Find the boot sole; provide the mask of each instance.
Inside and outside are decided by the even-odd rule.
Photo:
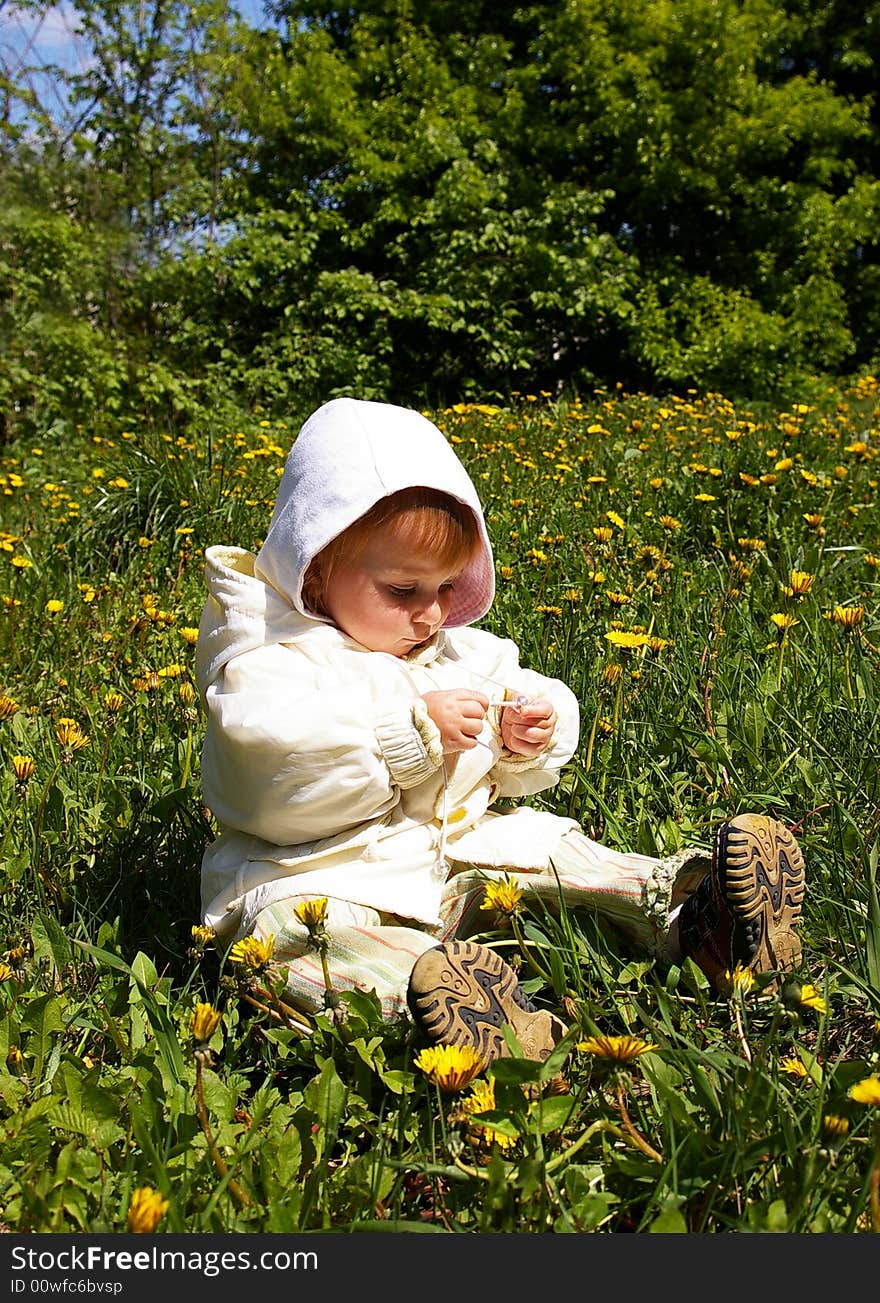
[[[778,821],[759,815],[743,815],[720,827],[715,844],[715,872],[734,920],[733,951],[739,962],[757,972],[776,970],[784,972],[797,965],[801,956],[801,942],[794,929],[800,919],[805,891],[805,868],[803,855],[793,835]]]
[[[522,990],[511,967],[490,948],[472,942],[454,940],[421,954],[410,976],[408,996],[409,1006],[418,1025],[431,1042],[449,1045],[472,1045],[478,1050],[487,1066],[496,1059],[511,1054],[501,1030],[506,1023],[513,1031],[527,1059],[544,1061],[567,1030],[559,1018],[545,1010],[535,1010]]]

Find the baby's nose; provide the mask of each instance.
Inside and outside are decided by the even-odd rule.
[[[441,614],[440,600],[435,599],[426,603],[414,613],[414,618],[418,621],[433,624],[440,620]]]

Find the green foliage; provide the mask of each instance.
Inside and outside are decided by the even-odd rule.
[[[515,7],[454,3],[273,6],[277,24],[253,31],[224,0],[130,2],[75,0],[91,59],[77,75],[54,74],[64,108],[53,117],[8,70],[8,96],[16,102],[0,163],[4,183],[23,194],[0,230],[0,411],[8,434],[133,413],[165,430],[240,404],[262,403],[276,414],[344,392],[428,405],[505,397],[512,392],[587,393],[598,383],[681,393],[692,387],[788,403],[817,378],[827,382],[876,370],[880,329],[876,2],[858,16],[832,0],[684,0],[678,5],[592,0]]]
[[[850,1088],[880,1072],[880,969],[878,708],[880,531],[877,515],[877,381],[776,410],[734,403],[714,392],[673,400],[602,390],[587,401],[456,404],[435,416],[479,485],[495,547],[499,592],[486,626],[517,638],[527,662],[570,683],[582,708],[582,743],[557,788],[533,798],[609,845],[661,856],[709,842],[716,822],[744,809],[768,810],[796,828],[809,865],[802,964],[778,995],[757,987],[721,1001],[692,963],[672,967],[638,954],[599,918],[532,906],[519,921],[522,940],[492,929],[480,937],[516,963],[530,997],[565,1016],[572,1032],[544,1065],[512,1057],[495,1064],[493,1096],[443,1092],[419,1069],[411,1024],[383,1022],[375,997],[350,993],[308,1033],[286,1007],[283,972],[247,973],[196,936],[200,855],[216,830],[198,790],[201,720],[193,686],[193,639],[203,599],[201,551],[212,542],[260,543],[300,408],[282,422],[256,410],[160,433],[147,421],[15,441],[0,462],[5,527],[0,535],[0,1191],[0,1220],[12,1232],[126,1232],[134,1191],[150,1188],[160,1232],[419,1231],[429,1233],[860,1233],[877,1228],[869,1194],[878,1163],[877,1107],[851,1098]],[[622,1065],[579,1047],[587,1037],[630,1035],[657,1048]],[[220,1015],[205,1044],[194,1037],[193,1014],[205,1002]],[[628,650],[605,636],[623,630],[656,640]]]

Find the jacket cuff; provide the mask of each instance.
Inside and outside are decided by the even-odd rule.
[[[546,754],[549,748],[545,747],[542,751],[534,755],[527,756],[514,753],[502,747],[502,751],[493,768],[509,771],[520,771],[540,767],[544,765]]]
[[[416,786],[436,772],[443,760],[443,752],[440,732],[429,716],[424,702],[418,698],[412,705],[410,717],[402,717],[399,712],[379,718],[376,723],[376,734],[385,761],[395,783],[403,790]]]

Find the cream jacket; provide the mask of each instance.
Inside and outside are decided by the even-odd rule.
[[[205,687],[207,722],[202,761],[203,796],[223,831],[205,854],[202,873],[203,918],[224,939],[245,934],[264,905],[301,893],[340,897],[431,926],[437,924],[442,885],[455,862],[525,870],[545,868],[560,836],[576,822],[525,806],[500,815],[489,808],[498,798],[527,796],[552,786],[577,745],[578,703],[566,685],[520,667],[515,643],[477,629],[444,630],[410,659],[368,651],[329,624],[300,617],[253,575],[254,555],[237,548],[212,547],[206,553],[206,577],[211,595],[202,625],[266,625],[267,640],[231,658]],[[559,714],[553,744],[538,758],[521,758],[503,750],[498,729],[498,711],[491,708],[476,747],[444,759],[437,730],[419,698],[425,691],[457,687],[476,688],[498,703],[507,693],[549,697]]]

